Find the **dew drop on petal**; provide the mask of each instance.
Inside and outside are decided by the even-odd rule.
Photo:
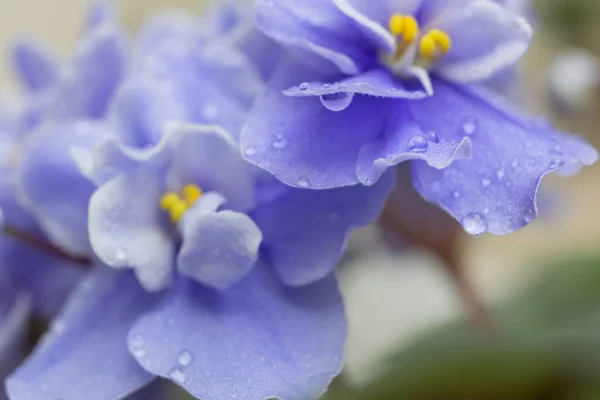
[[[353,93],[343,92],[336,92],[338,93],[325,94],[320,96],[320,100],[324,107],[331,111],[337,112],[342,111],[348,108],[351,103],[353,99],[354,95]]]
[[[428,149],[428,143],[427,139],[423,136],[419,135],[414,135],[416,136],[411,137],[408,142],[408,150],[411,152],[418,153],[422,153],[427,151]]]
[[[550,169],[557,169],[562,167],[565,165],[565,161],[559,158],[556,158],[551,161],[548,167]]]
[[[297,181],[297,185],[302,188],[307,188],[311,185],[310,184],[308,180],[309,179],[303,178],[299,178]]]
[[[272,147],[279,150],[284,148],[287,147],[287,140],[280,134],[281,135],[277,135],[276,140],[272,142]]]
[[[322,89],[326,90],[330,88],[331,86],[332,85],[328,83],[324,83],[326,84],[323,84]]]
[[[490,186],[491,184],[491,180],[486,178],[482,179],[482,185],[484,188]]]
[[[534,210],[530,208],[531,209],[526,210],[524,215],[524,219],[526,223],[530,223],[534,220],[536,215]]]
[[[512,167],[515,168],[519,166],[519,162],[516,158],[511,164]]]
[[[461,222],[465,230],[468,234],[475,235],[480,235],[484,233],[488,230],[488,224],[487,220],[485,216],[479,213],[469,213],[463,217]]]
[[[179,364],[182,366],[187,366],[192,362],[193,358],[192,354],[187,350],[183,350],[179,353],[178,360]]]
[[[304,82],[300,84],[298,88],[301,91],[305,91],[309,89],[310,89],[310,84],[308,82]]]
[[[497,175],[498,180],[502,180],[505,176],[505,170],[501,168],[502,169],[499,169],[496,173],[496,177]]]
[[[433,131],[429,131],[426,135],[427,136],[427,140],[433,143],[438,143],[439,141],[438,135],[434,132]]]
[[[455,191],[454,193],[453,191],[453,196],[454,198],[458,198],[460,197],[460,193],[459,191]]]
[[[123,249],[121,248],[116,251],[115,256],[117,260],[117,261],[122,262],[126,261],[127,257],[126,251]]]
[[[244,151],[245,155],[250,156],[252,156],[256,154],[256,148],[252,146],[247,146]]]
[[[181,384],[185,383],[185,382],[187,378],[184,372],[179,368],[174,368],[170,370],[168,374],[171,379],[176,383]]]
[[[476,132],[477,128],[477,125],[475,120],[471,118],[469,118],[463,123],[462,127],[464,134],[468,135],[472,135]]]

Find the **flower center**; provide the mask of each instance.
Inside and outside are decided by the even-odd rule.
[[[412,16],[399,14],[395,14],[389,19],[388,29],[397,39],[396,52],[388,61],[393,65],[401,61],[409,49],[418,41],[418,50],[416,64],[426,67],[430,66],[450,51],[452,45],[452,41],[449,35],[444,31],[437,29],[433,29],[422,35],[420,26],[416,19]]]
[[[198,199],[202,196],[203,192],[196,184],[189,184],[184,186],[180,193],[172,192],[168,192],[161,197],[160,204],[162,209],[169,213],[170,218],[174,223],[178,223],[189,208],[193,206]]]

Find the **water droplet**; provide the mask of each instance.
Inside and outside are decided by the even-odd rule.
[[[173,369],[169,371],[169,377],[176,383],[181,384],[185,383],[185,382],[187,378],[185,374],[181,369],[177,368],[173,368]]]
[[[297,185],[302,188],[308,188],[310,185],[309,181],[305,178],[299,178],[297,181]]]
[[[310,84],[308,82],[304,82],[300,84],[298,88],[301,91],[305,91],[309,89],[310,89]]]
[[[454,198],[458,198],[460,197],[460,193],[459,191],[455,191],[454,193],[453,191],[453,196]]]
[[[130,338],[129,343],[129,348],[132,354],[137,358],[141,358],[145,356],[146,355],[146,351],[144,347],[144,339],[142,335],[140,334],[135,334]]]
[[[485,216],[479,213],[470,213],[463,217],[461,222],[465,230],[468,234],[475,235],[480,235],[484,233],[488,230],[488,224],[487,220]]]
[[[133,352],[134,357],[139,358],[143,358],[146,354],[146,350],[142,347],[138,348],[136,348],[132,349],[132,354]]]
[[[127,257],[126,251],[122,248],[117,250],[115,256],[117,260],[117,261],[122,262],[126,261]]]
[[[325,94],[320,97],[321,102],[325,108],[331,111],[337,112],[342,111],[348,108],[351,103],[353,99],[354,95],[353,93],[343,92],[339,92],[337,93]]]
[[[515,168],[519,166],[519,162],[516,158],[511,164],[512,167]]]
[[[182,350],[184,351],[181,351],[178,357],[178,361],[181,366],[187,366],[192,362],[193,358],[192,354],[188,351],[186,350]]]
[[[324,83],[326,84],[323,84],[322,89],[326,90],[330,88],[331,86],[332,85],[328,83]]]
[[[286,145],[288,144],[286,139],[281,135],[277,135],[276,140],[272,143],[272,147],[275,149],[283,149],[288,146]]]
[[[434,132],[433,131],[429,131],[426,135],[428,141],[429,141],[433,143],[438,143],[439,141],[438,135]]]
[[[562,167],[565,165],[565,161],[559,158],[556,158],[551,161],[548,168],[551,169],[557,169]]]
[[[411,137],[408,142],[408,150],[415,153],[422,153],[427,151],[428,149],[428,142],[427,140],[424,136],[418,135]]]
[[[503,168],[499,169],[496,173],[496,177],[497,175],[498,180],[502,180],[505,176],[505,170]]]
[[[491,185],[491,181],[492,180],[486,178],[482,179],[482,185],[483,187],[487,187]]]
[[[477,125],[474,119],[470,118],[464,122],[462,126],[463,132],[467,135],[471,135],[475,133],[477,129]]]
[[[526,210],[524,215],[524,219],[526,223],[530,223],[534,220],[536,215],[535,210],[530,208],[531,209]]]
[[[256,154],[256,148],[252,146],[247,146],[244,151],[245,155],[250,156],[252,156]]]

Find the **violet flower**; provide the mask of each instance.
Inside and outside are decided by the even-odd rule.
[[[413,159],[413,184],[425,199],[440,206],[461,222],[467,232],[504,234],[517,230],[533,220],[537,216],[536,194],[542,177],[553,172],[566,172],[597,161],[597,152],[581,139],[558,132],[545,123],[521,114],[504,102],[474,85],[487,80],[514,64],[526,51],[532,32],[526,21],[501,5],[489,0],[438,1],[434,0],[375,0],[368,2],[349,0],[314,0],[299,2],[288,0],[257,0],[256,5],[257,26],[266,34],[284,46],[295,56],[282,63],[268,85],[266,92],[255,104],[245,124],[241,141],[247,159],[270,172],[289,185],[320,189],[376,182],[387,168]],[[284,148],[274,145],[282,141],[286,143]]]

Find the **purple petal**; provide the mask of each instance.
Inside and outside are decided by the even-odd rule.
[[[140,334],[144,337],[146,355],[137,359],[145,369],[157,375],[171,379],[196,397],[206,400],[234,399],[260,400],[271,397],[293,400],[318,398],[341,368],[343,348],[346,335],[346,326],[342,302],[335,278],[331,276],[312,285],[292,289],[283,287],[265,265],[256,267],[248,278],[226,292],[216,292],[189,281],[179,282],[179,286],[157,311],[142,318],[130,331],[130,341]]]
[[[77,146],[83,148],[92,148],[96,142],[110,135],[105,126],[82,121],[68,124],[46,125],[30,138],[23,151],[19,176],[20,188],[26,205],[33,213],[52,240],[68,251],[75,253],[86,253],[90,249],[87,234],[87,216],[89,199],[96,187],[81,173],[70,153],[70,146]]]
[[[110,24],[103,24],[89,32],[88,36],[79,46],[70,64],[59,78],[57,86],[53,89],[46,114],[49,118],[65,119],[83,117],[96,119],[103,117],[115,90],[123,77],[125,69],[125,54],[124,33],[118,28]]]
[[[261,231],[249,217],[243,214],[226,210],[218,212],[202,207],[206,199],[201,198],[195,206],[185,214],[183,225],[183,243],[178,258],[178,269],[182,274],[208,286],[220,289],[225,289],[235,284],[248,274],[258,258],[258,252],[262,239]],[[208,197],[210,193],[202,197]]]
[[[54,57],[47,48],[36,42],[29,40],[17,40],[12,44],[11,51],[11,56],[13,67],[23,85],[31,92],[38,92],[49,87],[56,81],[58,73],[58,68],[57,63]]]
[[[442,58],[435,68],[435,72],[440,76],[451,81],[464,83],[485,80],[514,65],[526,52],[532,35],[532,29],[526,20],[488,0],[473,0],[463,7],[458,7],[445,14],[432,24],[436,27],[448,33],[452,39],[452,48],[449,53]]]
[[[20,292],[17,285],[11,280],[7,270],[2,265],[0,268],[0,382],[4,382],[5,377],[19,364],[26,354],[29,319],[32,307],[31,297],[25,292]],[[0,399],[5,399],[3,385],[0,388]]]
[[[163,193],[163,181],[150,171],[138,170],[129,174],[119,176],[100,187],[92,196],[89,207],[89,232],[91,244],[97,256],[108,265],[117,268],[132,268],[143,286],[150,291],[162,290],[171,283],[175,253],[173,232],[169,232],[165,215],[160,208],[160,198]]]
[[[339,10],[355,21],[363,32],[368,37],[381,49],[389,53],[395,52],[396,46],[396,38],[392,36],[388,29],[388,21],[394,14],[399,13],[405,15],[415,15],[418,10],[420,5],[425,0],[377,0],[373,1],[357,0],[332,0]]]
[[[113,4],[110,0],[90,0],[88,6],[86,20],[86,28],[91,30],[96,28],[104,24],[112,22],[115,18],[115,12]]]
[[[173,149],[173,157],[172,170],[175,186],[180,188],[189,183],[194,183],[198,185],[206,192],[214,191],[219,193],[227,199],[227,208],[236,211],[247,211],[253,208],[255,204],[254,181],[254,168],[242,158],[238,146],[227,132],[217,126],[174,124],[171,128],[168,140]]]
[[[368,187],[360,185],[338,189],[319,191],[295,189],[281,189],[282,193],[273,200],[263,203],[252,215],[264,236],[264,246],[277,272],[286,285],[300,286],[314,282],[332,273],[339,260],[348,236],[353,228],[364,226],[373,221],[380,213],[394,181],[394,174],[391,170],[372,186]]]
[[[50,331],[46,334],[32,355],[8,379],[6,384],[9,395],[12,399],[31,400],[45,399],[100,400],[121,398],[150,382],[154,377],[142,370],[128,352],[127,343],[127,332],[136,319],[155,304],[156,299],[144,291],[130,273],[116,273],[101,267],[82,282],[72,295],[60,316],[52,323]]]
[[[478,234],[489,232],[496,234],[507,234],[525,226],[537,216],[536,194],[543,176],[570,166],[590,165],[596,161],[598,153],[580,138],[560,133],[536,121],[517,114],[498,99],[489,97],[464,87],[459,88],[435,81],[435,96],[421,101],[411,109],[422,125],[441,133],[447,131],[451,132],[460,130],[470,132],[473,149],[473,159],[457,161],[443,170],[437,170],[420,163],[414,165],[415,186],[427,201],[436,203],[460,221],[469,233]]]
[[[419,99],[428,96],[423,87],[413,87],[421,85],[407,85],[401,80],[396,77],[388,70],[377,68],[356,76],[349,77],[335,82],[305,82],[298,86],[293,87],[282,92],[288,96],[324,96],[341,93],[349,93],[369,95],[379,97],[392,98]]]
[[[319,99],[286,97],[279,92],[299,81],[325,80],[322,75],[290,64],[282,66],[270,83],[267,91],[255,104],[249,115],[242,133],[241,143],[246,159],[273,174],[288,185],[306,188],[328,188],[353,185],[358,183],[373,184],[388,167],[407,160],[416,159],[426,160],[430,165],[440,168],[447,166],[455,159],[469,156],[469,140],[455,131],[436,139],[426,138],[408,110],[408,104],[417,104],[421,101],[405,101],[397,99],[381,99],[358,95],[344,111],[333,112],[324,107]]]
[[[255,8],[258,28],[262,30],[265,34],[299,55],[299,60],[320,68],[325,68],[332,72],[334,67],[340,72],[350,75],[356,74],[376,62],[376,48],[365,38],[355,22],[342,13],[332,2],[319,0],[305,0],[300,3],[294,0],[257,0]]]

